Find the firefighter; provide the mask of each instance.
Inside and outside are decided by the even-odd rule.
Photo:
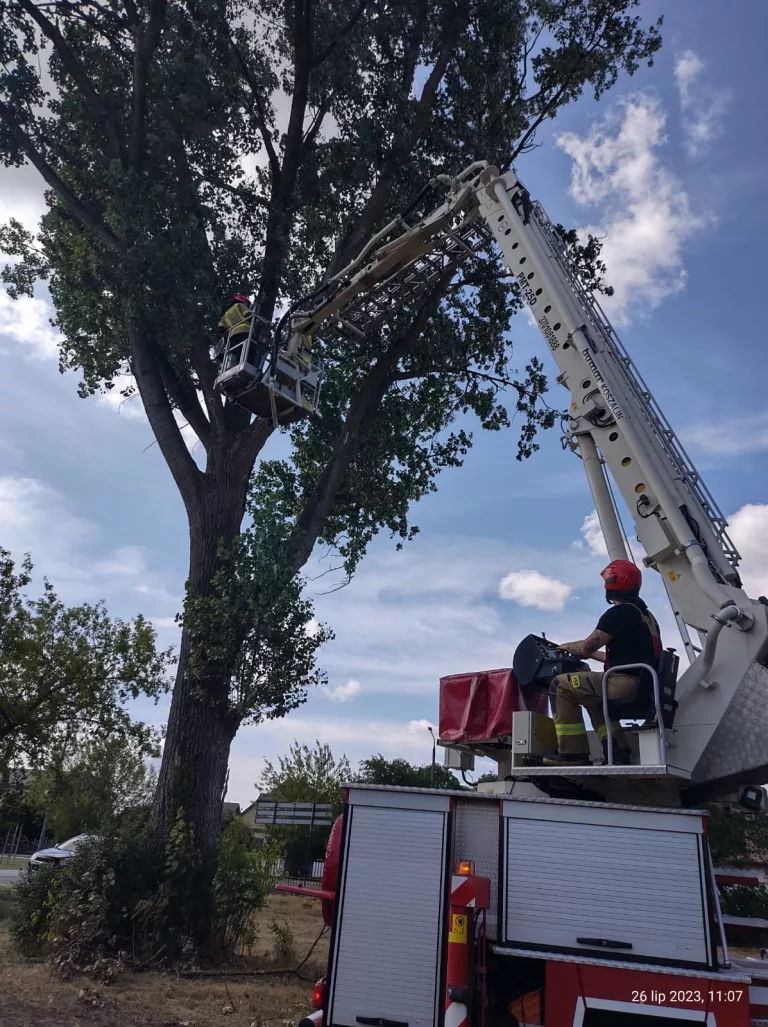
[[[595,630],[585,640],[562,644],[560,648],[582,659],[593,659],[605,664],[606,670],[613,666],[644,663],[657,669],[662,649],[659,628],[655,618],[639,595],[642,578],[640,570],[627,560],[614,560],[600,573],[605,583],[606,600],[612,606],[600,619]],[[581,708],[585,706],[607,754],[607,728],[603,717],[602,696],[602,672],[585,672],[562,674],[555,678],[552,686],[555,696],[555,722],[559,752],[543,761],[551,765],[584,765],[589,763],[589,746]],[[628,698],[636,691],[638,675],[618,673],[609,678],[609,698],[614,699]],[[628,764],[631,754],[619,722],[611,722],[614,741],[614,763]]]
[[[214,353],[214,357],[218,360],[223,360],[228,348],[230,356],[222,370],[226,370],[240,361],[241,347],[248,337],[250,330],[250,319],[252,310],[249,299],[246,295],[238,293],[233,296],[233,302],[221,317],[218,326],[221,330],[221,337]]]

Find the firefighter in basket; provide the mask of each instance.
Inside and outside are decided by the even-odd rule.
[[[238,293],[233,296],[233,302],[224,313],[218,323],[221,335],[214,352],[215,359],[222,363],[221,370],[225,371],[240,361],[242,344],[243,346],[249,337],[252,309],[249,299],[246,295]]]
[[[642,578],[640,570],[627,560],[614,560],[600,573],[605,583],[606,600],[611,606],[601,617],[595,630],[584,640],[562,644],[558,647],[582,659],[592,659],[605,664],[606,670],[613,666],[645,663],[657,669],[662,647],[658,622],[639,595]],[[600,738],[607,758],[607,727],[603,717],[602,694],[602,672],[563,673],[554,679],[552,686],[555,696],[555,722],[558,745],[558,753],[543,760],[549,765],[584,765],[589,763],[589,745],[581,707],[585,707]],[[620,673],[611,676],[608,685],[610,699],[623,700],[635,693],[638,681],[637,675]],[[618,722],[611,722],[611,728],[614,740],[614,763],[629,764],[630,752],[626,738]]]

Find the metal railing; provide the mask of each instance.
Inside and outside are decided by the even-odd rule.
[[[666,743],[658,675],[655,669],[649,665],[642,663],[637,664],[619,665],[606,670],[602,678],[602,698],[603,714],[606,726],[607,764],[613,766],[613,745],[614,741],[609,706],[611,701],[608,695],[608,679],[615,673],[647,670],[651,674],[653,685],[654,699],[659,735],[659,752],[661,765],[666,765]]]

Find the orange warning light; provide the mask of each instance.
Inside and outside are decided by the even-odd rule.
[[[456,873],[460,876],[474,876],[474,865],[473,861],[463,860],[458,862],[458,867]]]

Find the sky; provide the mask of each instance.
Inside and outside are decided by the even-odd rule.
[[[664,45],[653,67],[625,77],[598,103],[588,96],[568,108],[539,137],[539,147],[520,160],[516,171],[553,220],[601,235],[613,296],[603,304],[637,365],[730,521],[749,594],[768,594],[768,418],[764,316],[764,240],[768,234],[768,153],[762,99],[768,91],[763,41],[768,34],[768,7],[759,0],[740,0],[725,13],[721,0],[646,1],[641,7],[649,19],[665,13]],[[376,752],[425,764],[431,759],[430,725],[438,727],[438,679],[447,674],[509,666],[518,640],[533,631],[564,642],[586,636],[605,607],[599,572],[606,561],[589,492],[578,459],[562,450],[557,429],[540,438],[541,451],[525,463],[516,462],[516,430],[484,434],[475,424],[475,445],[462,468],[443,472],[436,492],[412,509],[421,533],[399,553],[388,536],[377,539],[351,585],[331,591],[340,578],[316,557],[307,568],[307,593],[337,637],[319,652],[329,682],[286,719],[241,729],[232,747],[228,799],[246,804],[256,797],[264,761],[285,753],[294,739],[311,745],[318,738],[354,763]],[[41,286],[34,299],[14,303],[0,290],[0,544],[18,557],[31,552],[39,582],[45,574],[68,603],[104,601],[113,616],[152,618],[162,644],[174,644],[189,551],[184,509],[136,399],[76,397],[77,375],[57,372],[57,334],[47,293]],[[45,207],[35,171],[0,168],[0,222],[13,215],[32,228]],[[524,313],[511,330],[517,368],[537,354],[552,379],[550,402],[560,408],[566,403],[545,343]],[[660,583],[649,572],[644,593],[662,625],[665,645],[680,645]],[[139,701],[135,715],[161,725],[168,707]],[[264,453],[269,459],[286,451],[280,442]]]

